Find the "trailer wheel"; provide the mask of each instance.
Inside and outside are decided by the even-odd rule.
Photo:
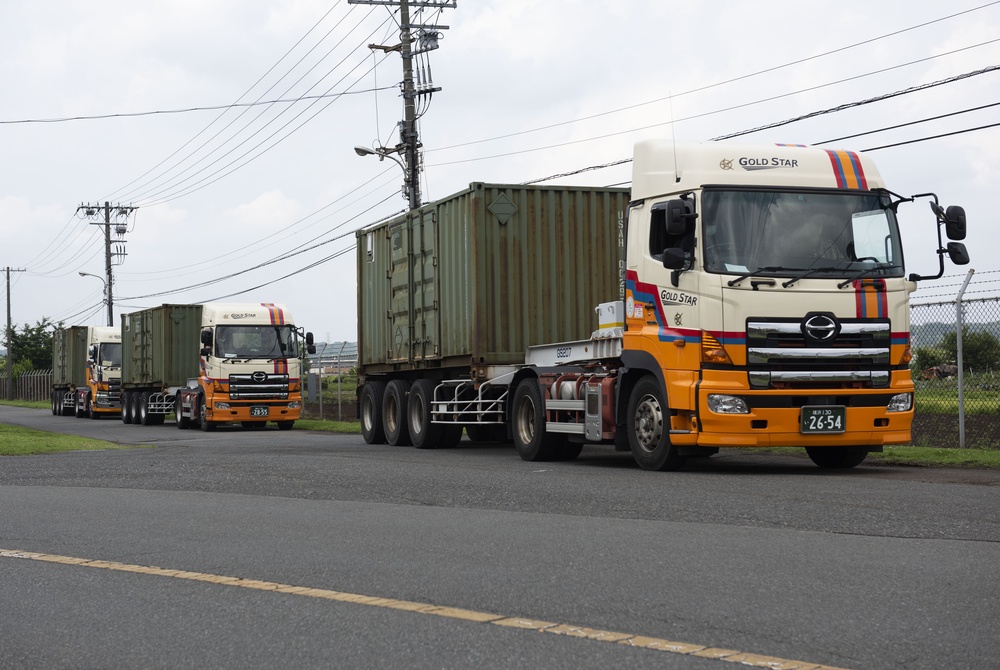
[[[465,424],[465,430],[471,442],[476,443],[502,443],[507,441],[506,431],[504,425],[492,424]]]
[[[150,392],[143,392],[138,398],[139,407],[136,413],[138,420],[137,422],[145,426],[153,425],[154,421],[149,411]]]
[[[120,400],[121,408],[121,413],[120,415],[122,423],[127,425],[132,423],[133,421],[131,410],[131,394],[126,392],[122,392]]]
[[[432,405],[434,386],[429,379],[420,379],[415,382],[410,390],[407,402],[407,423],[409,435],[414,446],[420,449],[441,447],[442,443],[443,425],[432,423]]]
[[[387,442],[394,446],[406,446],[412,444],[407,426],[407,395],[409,391],[409,385],[405,380],[394,379],[387,384],[382,406],[382,421]]]
[[[187,429],[191,426],[191,421],[190,417],[183,417],[183,405],[180,393],[178,393],[175,398],[174,408],[175,420],[175,424],[178,429]]]
[[[367,381],[362,388],[360,406],[360,415],[362,434],[366,444],[384,444],[386,440],[381,418],[382,405],[385,387],[384,383],[377,381]]]
[[[869,450],[865,447],[807,447],[806,452],[810,459],[818,466],[825,469],[849,469],[861,464],[867,457]]]
[[[142,425],[142,398],[143,394],[138,392],[131,393],[130,404],[132,419],[132,423],[135,425]]]
[[[58,399],[57,391],[52,391],[50,396],[51,404],[51,411],[54,416],[59,414],[60,405],[58,404],[57,397]]]
[[[541,389],[537,380],[532,377],[521,381],[516,388],[512,405],[512,429],[514,445],[520,457],[527,461],[546,461],[555,459],[560,451],[566,443],[565,434],[547,434],[545,428],[545,413]]]
[[[205,397],[203,394],[199,396],[199,427],[204,432],[210,432],[214,431],[216,427],[216,423],[208,420],[207,417],[207,409]]]
[[[629,400],[626,422],[629,443],[634,459],[641,468],[647,470],[679,470],[687,458],[678,454],[676,446],[671,444],[669,437],[670,424],[668,407],[665,400],[665,395],[655,377],[648,375],[639,380],[632,390]]]

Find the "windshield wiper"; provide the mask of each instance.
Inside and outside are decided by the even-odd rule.
[[[797,268],[788,268],[780,266],[764,266],[748,272],[728,282],[728,286],[733,287],[749,277],[760,273],[761,272],[768,272],[793,271]]]
[[[859,272],[853,276],[837,284],[837,288],[841,289],[849,285],[855,281],[869,274],[894,269],[901,269],[902,266],[894,264],[880,264],[873,267],[867,268]]]
[[[782,288],[788,288],[799,280],[817,273],[836,271],[841,268],[830,266],[825,266],[827,267],[813,268],[782,283]]]

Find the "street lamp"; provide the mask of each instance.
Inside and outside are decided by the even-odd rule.
[[[385,158],[390,158],[400,166],[404,173],[404,182],[403,195],[408,201],[411,210],[420,209],[419,192],[415,186],[415,171],[407,168],[406,164],[395,154],[401,153],[408,148],[406,144],[399,144],[393,148],[380,147],[372,148],[361,146],[355,146],[354,151],[359,156],[377,155],[382,162]]]
[[[98,278],[104,286],[104,294],[105,298],[103,302],[108,303],[108,326],[113,326],[113,309],[109,298],[107,281],[101,276],[90,273],[82,272],[77,273],[82,277],[88,276]]]

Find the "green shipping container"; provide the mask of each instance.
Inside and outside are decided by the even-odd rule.
[[[122,386],[124,390],[179,387],[186,385],[188,379],[198,377],[200,360],[199,352],[201,347],[200,338],[202,310],[201,305],[184,305],[166,304],[160,306],[122,315]]]
[[[57,329],[53,334],[53,388],[67,388],[71,386],[81,387],[86,385],[86,365],[88,345],[87,326],[72,326],[64,329]]]
[[[357,233],[359,370],[365,374],[424,369],[474,368],[522,364],[527,346],[588,338],[597,327],[595,308],[599,303],[622,299],[624,227],[630,190],[623,188],[505,185],[474,183],[466,190]]]

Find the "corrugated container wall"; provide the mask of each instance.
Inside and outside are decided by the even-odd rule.
[[[81,387],[86,385],[86,362],[88,345],[87,326],[72,326],[67,328],[55,330],[53,334],[53,386],[67,386],[71,385]]]
[[[199,377],[199,358],[202,305],[182,305],[166,304],[160,306],[122,315],[122,388],[147,387],[175,387],[184,386],[189,378]]]
[[[503,185],[474,183],[464,191],[358,233],[358,294],[359,364],[365,374],[403,369],[522,363],[528,345],[586,339],[598,327],[594,309],[600,303],[622,298],[624,223],[630,190],[621,188]]]

